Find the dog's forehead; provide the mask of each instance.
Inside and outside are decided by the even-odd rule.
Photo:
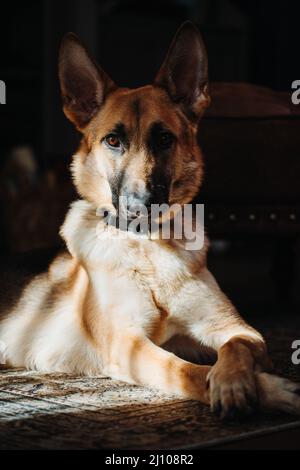
[[[109,96],[95,121],[94,130],[104,135],[110,132],[120,125],[124,126],[128,133],[133,136],[138,133],[145,135],[154,123],[159,122],[168,129],[172,130],[175,134],[179,132],[182,124],[178,111],[169,98],[165,91],[157,87],[147,86],[140,88],[131,90],[127,89],[118,89]]]

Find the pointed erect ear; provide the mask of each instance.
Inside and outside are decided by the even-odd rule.
[[[64,113],[76,126],[79,130],[83,129],[98,111],[103,103],[106,95],[116,87],[112,81],[90,56],[87,50],[76,35],[72,33],[67,33],[63,39],[61,44],[59,56],[59,75],[63,104]]]
[[[171,44],[164,62],[161,67],[155,79],[155,84],[165,89],[173,101],[181,103],[184,109],[192,115],[199,117],[210,101],[208,93],[208,70],[206,50],[199,31],[191,22],[185,22],[178,30]]]

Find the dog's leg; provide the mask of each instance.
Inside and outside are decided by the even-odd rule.
[[[205,403],[209,403],[209,396],[207,386],[207,375],[211,368],[190,363],[159,347],[150,340],[147,334],[159,314],[151,299],[144,296],[128,278],[123,276],[115,276],[107,270],[89,270],[89,283],[82,309],[86,332],[89,334],[91,340],[101,359],[103,373],[113,378],[122,380],[131,383],[153,387],[168,393],[176,394],[186,398],[191,398],[199,400]]]
[[[238,314],[236,310],[220,289],[213,277],[207,270],[203,270],[199,277],[183,286],[177,300],[177,309],[181,307],[181,318],[185,318],[185,327],[189,335],[203,344],[217,350],[218,358],[208,375],[208,380],[210,388],[210,400],[212,409],[223,418],[231,417],[237,414],[246,414],[251,412],[257,404],[261,408],[289,410],[297,413],[300,409],[300,397],[296,395],[297,386],[286,380],[261,372],[270,366],[265,343],[261,335],[247,324]]]
[[[209,404],[209,396],[207,386],[207,375],[210,370],[210,366],[201,366],[185,361],[155,345],[148,337],[159,313],[153,303],[152,294],[147,295],[136,287],[136,283],[131,281],[129,277],[123,273],[106,265],[103,259],[103,248],[98,254],[95,225],[98,221],[88,203],[81,201],[74,204],[67,216],[62,231],[64,237],[71,251],[77,255],[86,271],[89,281],[82,308],[82,325],[101,358],[103,372],[111,377],[133,383],[157,388],[167,393],[174,393],[186,398],[193,398]]]
[[[187,398],[199,400],[204,403],[209,404],[209,394],[207,386],[207,376],[211,369],[211,366],[203,366],[190,363],[157,346],[140,331],[136,331],[132,328],[128,328],[123,331],[122,335],[116,335],[107,347],[110,352],[109,357],[104,368],[104,373],[113,378],[123,380],[128,382],[152,387],[160,390],[164,392],[178,395]]]

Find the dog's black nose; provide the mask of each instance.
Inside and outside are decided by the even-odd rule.
[[[151,185],[150,192],[149,196],[145,204],[148,209],[150,209],[152,204],[168,204],[169,200],[169,191],[166,185],[159,184],[157,185]]]

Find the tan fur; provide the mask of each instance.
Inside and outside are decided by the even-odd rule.
[[[221,290],[206,267],[207,239],[202,249],[195,251],[186,251],[185,240],[144,239],[136,235],[126,239],[114,238],[119,229],[108,225],[96,212],[98,207],[114,212],[113,189],[120,174],[133,192],[145,187],[158,159],[146,148],[150,128],[156,120],[172,131],[176,138],[164,169],[170,178],[169,202],[183,204],[192,200],[201,185],[203,169],[201,152],[197,144],[195,118],[188,118],[186,106],[171,98],[165,89],[157,84],[164,78],[163,68],[156,84],[135,90],[117,89],[90,60],[83,46],[72,36],[66,39],[67,54],[63,52],[59,62],[65,113],[83,133],[82,143],[72,162],[74,183],[83,199],[72,204],[60,231],[70,253],[57,258],[46,273],[32,280],[18,301],[0,324],[0,339],[7,362],[13,366],[86,374],[106,374],[114,378],[153,387],[210,404],[213,410],[225,417],[231,416],[234,410],[243,413],[251,412],[255,400],[263,408],[283,409],[290,412],[300,413],[300,399],[296,394],[296,385],[261,371],[269,365],[263,337],[245,322]],[[182,348],[186,343],[193,349],[203,346],[219,353],[215,366],[193,364],[166,349],[176,350],[176,342]],[[84,70],[83,83],[88,80],[87,94],[94,88],[96,96],[82,107],[77,95],[83,88],[69,86],[68,58],[71,53],[85,65],[77,70],[78,60],[69,67],[80,75]],[[130,144],[118,157],[102,141],[120,121],[125,126]],[[193,96],[192,111],[201,115],[209,101],[206,82]],[[100,237],[109,232],[110,238]]]

